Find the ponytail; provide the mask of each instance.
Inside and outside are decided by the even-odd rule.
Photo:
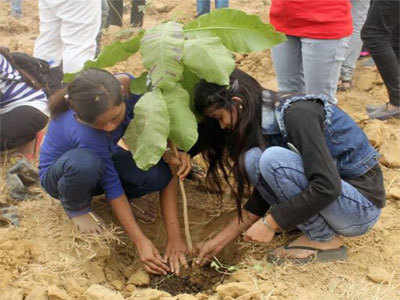
[[[49,105],[50,115],[53,120],[63,113],[69,110],[69,105],[66,98],[67,92],[67,88],[64,88],[57,91],[50,97],[49,101]]]

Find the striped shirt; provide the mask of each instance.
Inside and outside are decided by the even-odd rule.
[[[19,72],[8,62],[4,56],[0,54],[0,114],[6,113],[19,106],[26,105],[34,107],[49,116],[48,109],[48,103],[46,93],[42,90],[36,90],[24,82]]]

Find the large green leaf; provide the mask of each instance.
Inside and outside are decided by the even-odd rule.
[[[197,75],[188,69],[188,67],[184,66],[183,76],[181,81],[180,82],[184,89],[189,93],[190,97],[190,107],[193,112],[194,110],[194,98],[195,88],[198,83],[199,83],[200,79]]]
[[[168,134],[169,134],[169,122],[168,109],[160,90],[156,89],[151,92],[148,92],[142,96],[135,106],[134,113],[136,114],[125,132],[124,139],[132,151],[134,160],[139,168],[146,170],[158,163],[158,162],[166,150]]]
[[[188,92],[178,83],[173,90],[163,91],[163,96],[167,104],[170,121],[170,128],[169,139],[176,144],[178,148],[187,151],[194,145],[198,138],[197,125],[196,119],[190,108],[190,98]]]
[[[184,33],[187,38],[192,38],[208,36],[218,36],[226,47],[233,52],[244,53],[248,53],[254,51],[261,51],[287,40],[284,34],[276,32],[272,25],[263,23],[259,17],[255,15],[248,15],[242,11],[230,9],[219,9],[207,14],[203,15],[197,18],[193,21],[184,26]]]
[[[141,48],[140,49],[144,66],[149,70],[149,73],[153,86],[165,89],[170,89],[174,87],[177,81],[181,79],[183,70],[183,66],[181,61],[183,54],[184,37],[183,32],[182,25],[173,22],[169,22],[158,25],[147,31],[142,40]]]
[[[130,92],[134,94],[139,95],[143,94],[148,91],[147,84],[147,78],[148,72],[143,72],[140,76],[130,81]]]
[[[229,77],[235,67],[235,62],[232,56],[232,53],[226,49],[218,37],[203,37],[193,39],[185,40],[184,47],[184,54],[183,61],[185,66],[199,77],[204,79],[209,82],[221,85],[229,85]]]
[[[140,42],[144,34],[144,31],[140,31],[138,35],[127,41],[123,42],[117,41],[105,47],[104,48],[96,59],[87,61],[81,71],[85,70],[89,68],[105,68],[113,66],[119,62],[123,61],[127,59],[132,55],[138,51],[140,46]],[[64,82],[69,82],[73,80],[78,72],[76,73],[69,73],[65,74],[64,78]]]

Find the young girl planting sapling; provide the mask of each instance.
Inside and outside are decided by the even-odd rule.
[[[307,95],[279,94],[262,88],[254,78],[237,69],[231,74],[229,86],[220,86],[202,81],[196,89],[195,104],[197,111],[204,116],[202,128],[206,128],[207,139],[200,139],[205,157],[209,164],[208,177],[219,185],[217,169],[221,169],[226,178],[231,169],[236,181],[236,201],[239,215],[212,239],[202,244],[196,262],[202,266],[230,242],[246,230],[245,239],[268,243],[272,240],[276,232],[297,228],[304,234],[285,246],[275,249],[269,256],[270,261],[279,262],[290,260],[303,263],[311,260],[328,261],[346,258],[346,248],[339,236],[358,236],[366,233],[377,221],[385,202],[385,196],[382,174],[378,161],[379,154],[369,143],[364,133],[348,115],[336,106],[330,103],[329,98],[323,95]],[[241,199],[246,185],[254,185],[254,193],[241,211]]]
[[[167,160],[171,167],[179,166],[176,176],[172,176],[168,164],[163,160],[147,171],[140,170],[134,162],[131,153],[117,145],[133,117],[133,108],[139,97],[128,93],[130,77],[124,74],[114,76],[106,71],[97,69],[90,69],[83,72],[64,89],[55,94],[51,99],[50,106],[51,119],[40,154],[40,173],[41,183],[45,190],[53,197],[60,199],[65,211],[75,225],[83,232],[99,232],[101,229],[91,211],[90,205],[92,196],[105,192],[113,211],[132,242],[136,245],[140,258],[144,264],[147,272],[158,274],[165,274],[169,271],[179,273],[180,265],[187,265],[185,257],[187,247],[181,236],[177,214],[177,176],[184,178],[190,170],[190,161],[187,154],[179,151],[179,158]],[[168,236],[168,242],[163,259],[154,245],[142,232],[133,215],[129,201],[155,191],[160,191],[160,202]]]

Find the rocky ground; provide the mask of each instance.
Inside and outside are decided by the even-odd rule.
[[[167,290],[164,283],[172,278],[152,279],[140,269],[135,250],[112,217],[110,208],[100,199],[94,200],[94,210],[105,220],[108,230],[100,237],[80,234],[76,232],[57,201],[50,198],[37,187],[31,188],[31,198],[27,201],[16,203],[9,199],[4,181],[4,173],[8,166],[4,155],[0,179],[0,208],[12,204],[17,206],[20,223],[18,227],[0,226],[0,300],[88,299],[93,300],[108,299],[179,300],[202,299],[239,299],[243,300],[270,299],[400,299],[400,227],[398,219],[400,212],[400,120],[378,121],[369,121],[364,109],[365,105],[387,102],[387,93],[375,67],[364,67],[359,64],[355,78],[354,87],[351,91],[338,94],[339,106],[352,116],[366,132],[372,144],[380,150],[387,194],[387,204],[377,225],[367,234],[358,238],[344,239],[349,249],[349,259],[344,262],[319,264],[274,266],[266,262],[265,258],[268,251],[294,237],[283,235],[270,245],[264,246],[238,240],[223,252],[222,261],[230,266],[234,266],[236,271],[231,275],[204,270],[189,279],[192,285],[194,278],[199,278],[204,290],[172,296],[179,292],[179,287]],[[234,213],[234,204],[228,192],[220,201],[210,194],[203,191],[194,183],[187,183],[191,231],[195,242],[205,238],[223,226]],[[34,41],[38,34],[38,23],[37,0],[24,1],[24,19],[18,20],[9,17],[9,3],[0,0],[0,46],[5,46],[14,51],[32,53]],[[144,27],[148,28],[163,20],[174,19],[183,21],[191,19],[195,16],[195,1],[153,0],[147,5]],[[277,85],[268,51],[237,58],[239,67],[255,76],[266,88],[276,89]],[[261,16],[266,21],[268,1],[232,0],[230,5]],[[157,223],[142,226],[146,234],[162,249],[165,242],[165,233],[158,217]],[[113,71],[127,71],[139,76],[143,69],[137,57],[135,56],[115,67]],[[126,33],[111,27],[104,35],[105,44]],[[203,283],[213,277],[213,285],[206,287]],[[149,201],[157,199],[156,195],[147,196]],[[169,291],[156,290],[157,286]]]

